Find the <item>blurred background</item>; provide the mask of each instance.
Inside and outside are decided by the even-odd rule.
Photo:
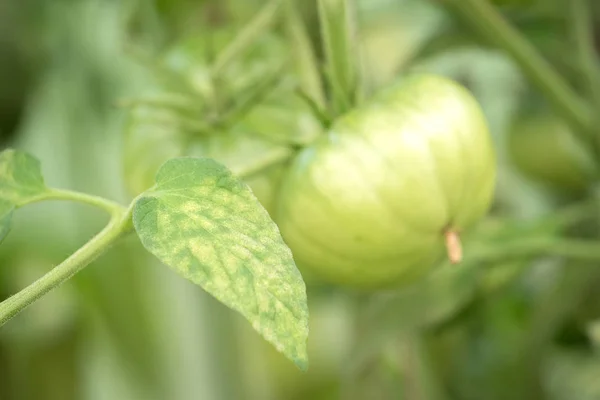
[[[533,258],[441,269],[421,282],[396,292],[368,296],[318,284],[307,277],[310,314],[309,371],[304,374],[256,334],[245,320],[160,264],[132,237],[117,245],[66,284],[48,295],[0,329],[0,400],[193,400],[257,399],[261,400],[340,399],[536,399],[561,400],[600,399],[600,267],[556,258]],[[0,3],[0,146],[27,150],[41,160],[46,181],[56,187],[73,189],[125,202],[146,188],[163,159],[182,153],[214,156],[235,170],[266,154],[287,154],[289,144],[300,145],[319,133],[319,122],[293,94],[294,69],[282,61],[298,47],[289,42],[290,21],[302,21],[319,58],[323,55],[315,0],[296,1],[293,13],[273,22],[249,53],[228,64],[224,77],[231,99],[207,86],[203,73],[215,52],[263,8],[264,0],[5,0]],[[485,227],[503,226],[498,240],[519,239],[521,226],[553,234],[553,224],[529,224],[555,216],[557,210],[594,196],[594,164],[589,151],[574,141],[568,126],[506,52],[492,45],[441,0],[354,0],[352,4],[357,37],[353,43],[368,87],[379,88],[411,71],[431,71],[460,81],[475,94],[488,118],[499,156],[499,173],[495,203]],[[7,298],[52,268],[102,228],[106,216],[81,204],[43,203],[18,211],[11,232],[0,247],[0,299]],[[569,0],[494,0],[495,6],[578,92],[586,87],[572,40],[573,22],[566,11]],[[216,104],[246,97],[231,108],[245,117],[220,138],[182,145],[174,139],[179,129],[202,130],[201,122],[189,117],[174,91],[212,93]],[[269,211],[280,175],[287,164],[283,163],[247,180]],[[569,234],[597,239],[599,212],[589,208],[569,225]],[[595,4],[593,23],[600,44],[600,3]],[[263,80],[283,65],[285,75],[275,84]],[[277,86],[267,95],[254,88]],[[216,110],[207,106],[205,115],[208,121]]]

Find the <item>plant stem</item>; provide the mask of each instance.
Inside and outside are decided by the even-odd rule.
[[[518,258],[535,257],[544,255],[570,258],[585,261],[600,261],[600,243],[595,240],[562,239],[550,238],[526,238],[511,243],[494,246],[474,254],[472,259],[479,261],[490,262]]]
[[[597,54],[594,41],[593,16],[591,4],[588,0],[571,0],[571,22],[575,43],[579,57],[579,61],[584,76],[585,84],[588,89],[590,98],[595,109],[600,109],[600,61]],[[595,116],[594,121],[595,131],[590,132],[596,137],[595,147],[596,157],[600,159],[600,133],[597,128],[600,117]]]
[[[126,98],[120,100],[116,103],[116,107],[129,108],[140,106],[154,107],[171,110],[181,111],[183,112],[194,113],[198,111],[198,101],[186,95],[176,93],[172,94],[164,94],[160,96],[154,97]]]
[[[302,88],[308,98],[312,99],[319,110],[326,108],[326,96],[324,92],[320,65],[312,44],[311,40],[301,16],[295,0],[286,0],[285,18],[285,24],[288,31],[293,49],[293,55],[296,61],[295,66],[297,69]]]
[[[38,299],[63,283],[93,261],[106,250],[118,239],[125,234],[131,231],[131,208],[125,213],[120,205],[118,210],[113,213],[110,221],[105,228],[68,258],[29,286],[0,303],[0,327],[5,323]],[[90,200],[85,202],[101,206],[108,201],[98,202],[95,197],[81,194],[83,199]],[[73,193],[67,192],[72,200]]]
[[[341,115],[356,105],[358,100],[359,64],[355,42],[355,23],[352,19],[351,4],[348,0],[318,0],[317,2],[322,44],[326,62],[326,75],[332,94],[332,101],[335,115]]]
[[[520,66],[529,79],[544,93],[557,109],[577,128],[576,132],[585,143],[589,142],[589,133],[593,126],[594,120],[592,110],[555,70],[520,33],[503,18],[487,0],[446,0],[462,17],[467,20],[489,39],[496,42],[499,46],[509,53]]]
[[[219,76],[228,65],[238,57],[249,49],[255,40],[259,39],[266,32],[276,19],[278,10],[282,2],[281,0],[272,0],[264,5],[261,9],[246,26],[242,28],[236,36],[218,55],[213,66],[213,72],[214,76]]]
[[[571,23],[574,36],[574,40],[579,56],[579,61],[593,99],[598,105],[600,102],[600,61],[596,52],[594,40],[593,15],[589,0],[571,0]]]
[[[48,200],[62,200],[73,201],[91,205],[104,210],[112,216],[121,215],[125,209],[122,205],[104,198],[74,191],[52,188],[40,195],[32,198],[26,202],[18,205],[20,207],[25,205]]]
[[[282,149],[275,149],[274,151],[265,154],[263,158],[241,170],[235,172],[236,176],[241,179],[245,179],[253,176],[275,165],[280,164],[286,161],[292,157],[294,153],[292,150]]]

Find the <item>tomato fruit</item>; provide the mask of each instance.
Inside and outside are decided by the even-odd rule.
[[[281,188],[276,221],[300,268],[316,272],[327,282],[359,288],[374,289],[397,285],[424,276],[442,256],[446,234],[460,232],[471,226],[487,212],[493,196],[496,171],[495,154],[485,118],[475,99],[465,88],[447,78],[426,74],[409,76],[376,95],[361,107],[353,110],[335,121],[330,130],[298,155],[284,178]]]
[[[583,146],[578,143],[572,134],[568,125],[558,118],[550,115],[541,114],[528,117],[518,121],[508,134],[508,143],[509,153],[514,164],[523,175],[543,185],[548,188],[574,194],[585,192],[596,173],[593,159]]]

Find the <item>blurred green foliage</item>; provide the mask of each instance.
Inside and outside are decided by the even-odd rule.
[[[318,285],[307,276],[310,313],[309,371],[303,374],[266,343],[243,320],[196,287],[161,267],[132,239],[122,243],[70,281],[0,329],[0,400],[202,399],[408,399],[529,399],[572,400],[600,398],[599,266],[555,258],[511,260],[441,269],[414,287],[370,297]],[[167,128],[122,135],[129,113],[119,102],[162,92],[155,78],[174,67],[188,71],[182,89],[197,84],[203,90],[202,65],[177,53],[181,40],[193,48],[197,39],[219,47],[221,31],[228,40],[253,17],[265,2],[254,0],[54,0],[13,1],[0,3],[0,144],[29,150],[41,159],[46,178],[55,184],[124,201],[145,188],[162,158],[182,153],[161,141],[152,145],[152,135],[167,135],[172,108],[161,112],[146,103],[140,110],[142,118],[159,119]],[[485,109],[499,153],[500,173],[494,210],[480,231],[498,243],[519,238],[529,232],[550,236],[560,233],[598,240],[598,207],[593,207],[562,225],[553,222],[561,207],[598,194],[590,181],[548,189],[539,182],[553,165],[561,179],[579,162],[562,154],[559,164],[543,147],[563,148],[559,139],[540,126],[528,145],[514,145],[515,128],[537,116],[552,120],[557,114],[506,53],[475,32],[440,2],[424,0],[358,0],[351,2],[358,34],[351,47],[359,56],[368,94],[409,71],[430,71],[451,77],[468,86]],[[9,297],[62,260],[102,226],[103,216],[89,208],[52,203],[37,205],[15,215],[14,228],[0,247],[0,300]],[[301,67],[284,67],[285,77],[268,96],[248,97],[251,106],[240,123],[219,125],[220,136],[199,140],[186,154],[207,154],[244,168],[256,154],[308,139],[319,127],[306,104],[293,94]],[[571,38],[567,0],[494,1],[500,10],[578,91],[587,89]],[[260,35],[265,50],[231,64],[224,76],[231,94],[256,89],[273,66],[302,48],[288,45],[290,20],[279,20]],[[327,50],[321,46],[317,2],[296,1],[291,13],[307,26],[306,39],[315,46],[315,56],[325,65]],[[210,102],[192,98],[193,108],[185,116],[201,124],[244,99],[208,91]],[[247,179],[261,200],[269,207],[283,163],[267,173]],[[592,1],[594,29],[600,44],[600,6]],[[259,139],[231,144],[226,137],[253,133]],[[540,156],[544,164],[524,169],[514,156],[533,162]],[[162,70],[155,60],[166,54],[167,68]],[[539,217],[550,223],[533,224]]]

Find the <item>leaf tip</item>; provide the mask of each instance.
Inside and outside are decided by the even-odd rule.
[[[292,360],[297,367],[303,372],[307,372],[309,367],[309,362],[307,354],[305,350],[302,355],[301,353],[299,356]]]

